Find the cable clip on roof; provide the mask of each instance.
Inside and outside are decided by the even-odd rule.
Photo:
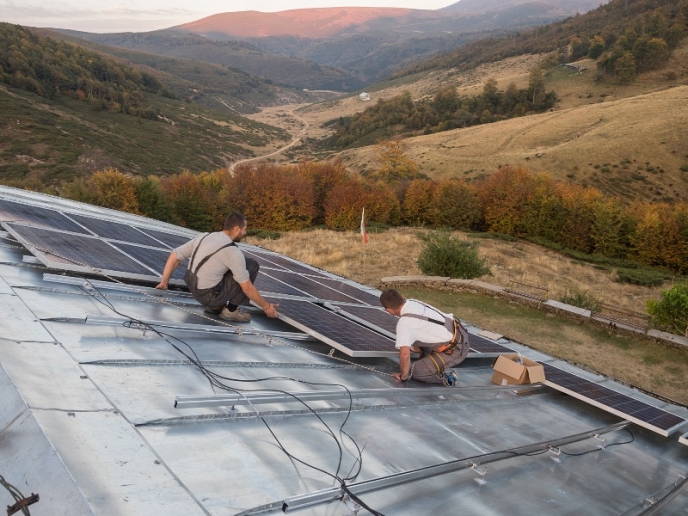
[[[474,479],[479,485],[485,485],[487,481],[483,478],[486,476],[487,472],[487,468],[486,466],[480,467],[481,466],[477,463],[472,463],[471,469],[475,471],[479,476]]]
[[[351,512],[351,513],[347,515],[342,516],[357,516],[359,511],[362,509],[362,506],[356,502],[348,495],[344,495],[342,501],[345,505]]]
[[[600,436],[599,434],[596,434],[592,437],[595,439],[599,441],[599,442],[597,445],[598,449],[600,449],[601,450],[605,448],[605,438]]]
[[[552,446],[550,446],[549,449],[550,455],[551,453],[550,458],[555,462],[560,464],[561,462],[560,458],[561,452],[560,448]]]

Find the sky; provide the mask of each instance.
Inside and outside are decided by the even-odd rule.
[[[187,0],[6,0],[0,0],[0,21],[34,27],[46,27],[70,29],[89,32],[142,32],[161,29],[193,21],[214,14],[229,12],[251,10],[270,12],[304,8],[352,6],[375,7],[400,7],[420,9],[437,9],[453,4],[456,0],[270,0],[202,0],[194,2]]]

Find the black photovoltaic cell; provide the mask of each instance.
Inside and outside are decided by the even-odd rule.
[[[173,249],[179,247],[184,244],[193,239],[193,237],[183,236],[178,235],[161,231],[158,231],[146,228],[136,228],[141,231],[162,242],[166,245]],[[152,245],[158,245],[157,243]]]
[[[261,273],[288,284],[305,293],[315,298],[328,300],[355,303],[357,300],[351,298],[313,280],[299,274],[287,271],[269,270],[264,270]]]
[[[70,214],[69,216],[97,235],[104,238],[152,246],[159,246],[159,243],[148,236],[128,225],[79,215]]]
[[[154,249],[146,248],[128,244],[111,242],[111,244],[120,249],[137,260],[149,267],[161,275],[167,260],[170,254],[170,250]],[[172,278],[176,279],[183,280],[186,270],[186,263],[177,267],[173,273]]]
[[[273,299],[279,305],[278,309],[279,313],[312,330],[317,334],[325,337],[337,343],[342,347],[354,352],[395,352],[394,341],[390,339],[315,304],[305,301]]]
[[[60,213],[56,211],[39,207],[26,205],[4,200],[0,200],[0,220],[11,222],[24,222],[35,225],[83,234],[89,234],[82,227],[70,220]]]
[[[269,292],[304,297],[311,297],[306,294],[284,283],[267,276],[263,270],[260,270],[254,284],[261,294],[265,292]]]
[[[380,306],[379,296],[362,290],[356,287],[338,280],[318,277],[313,279],[316,281],[332,288],[361,302],[374,306]]]
[[[55,261],[82,267],[90,267],[134,274],[151,275],[151,271],[134,261],[103,241],[93,237],[75,235],[48,230],[12,224],[10,226],[21,238],[40,251],[55,257]]]
[[[547,364],[543,364],[544,368],[546,381],[573,392],[581,396],[613,409],[645,423],[651,426],[666,431],[686,420],[680,417],[600,385]]]
[[[469,347],[479,353],[513,353],[514,351],[490,340],[470,333],[468,335]]]
[[[272,254],[260,254],[264,259],[292,272],[303,274],[307,274],[315,276],[325,276],[316,270],[307,267],[284,257]],[[251,253],[255,255],[259,253]]]
[[[257,261],[261,268],[263,267],[280,270],[287,270],[282,267],[268,260],[261,255],[256,253],[252,253],[242,249],[242,251],[247,258],[251,258]]]
[[[361,306],[353,306],[337,305],[338,308],[358,318],[387,331],[393,334],[396,334],[396,325],[398,321],[398,318],[389,314],[383,310],[377,309],[373,307]]]

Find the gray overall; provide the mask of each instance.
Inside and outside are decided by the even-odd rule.
[[[414,314],[402,314],[401,317],[412,317],[443,326],[449,331],[454,333],[454,338],[448,342],[430,343],[418,341],[414,342],[415,346],[421,349],[421,358],[413,363],[411,378],[415,380],[427,383],[444,383],[444,373],[446,369],[457,365],[465,359],[469,351],[468,335],[466,331],[458,320],[443,316],[444,322]],[[445,346],[449,347],[444,351],[438,351]]]
[[[211,288],[203,289],[198,289],[198,271],[210,258],[223,249],[232,246],[237,245],[233,242],[225,245],[203,258],[198,265],[194,267],[194,263],[196,254],[206,236],[204,236],[199,243],[193,253],[189,261],[189,265],[184,277],[185,282],[193,296],[201,305],[215,311],[219,311],[229,303],[238,306],[247,302],[248,298],[244,293],[239,284],[234,280],[232,271],[228,270],[219,284]],[[251,282],[255,282],[259,269],[259,265],[253,258],[246,258],[246,267],[248,271]]]

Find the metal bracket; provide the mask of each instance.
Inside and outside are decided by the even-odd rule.
[[[551,446],[549,448],[550,455],[551,453],[550,458],[555,462],[560,464],[561,462],[560,458],[561,452],[560,448]]]
[[[599,442],[597,445],[598,449],[600,449],[601,450],[605,448],[605,438],[600,436],[599,434],[596,434],[592,437],[595,439],[599,441]]]
[[[342,501],[345,505],[351,512],[348,514],[344,514],[341,516],[357,516],[359,511],[362,509],[362,506],[356,502],[352,499],[351,499],[349,495],[344,495]]]
[[[479,476],[473,479],[480,485],[485,485],[487,481],[483,478],[486,476],[487,472],[487,468],[486,466],[480,467],[480,465],[476,463],[472,463],[471,469],[475,471]]]
[[[39,495],[32,493],[30,496],[17,501],[13,506],[7,506],[7,515],[10,516],[22,510],[26,507],[35,503],[39,501]]]

